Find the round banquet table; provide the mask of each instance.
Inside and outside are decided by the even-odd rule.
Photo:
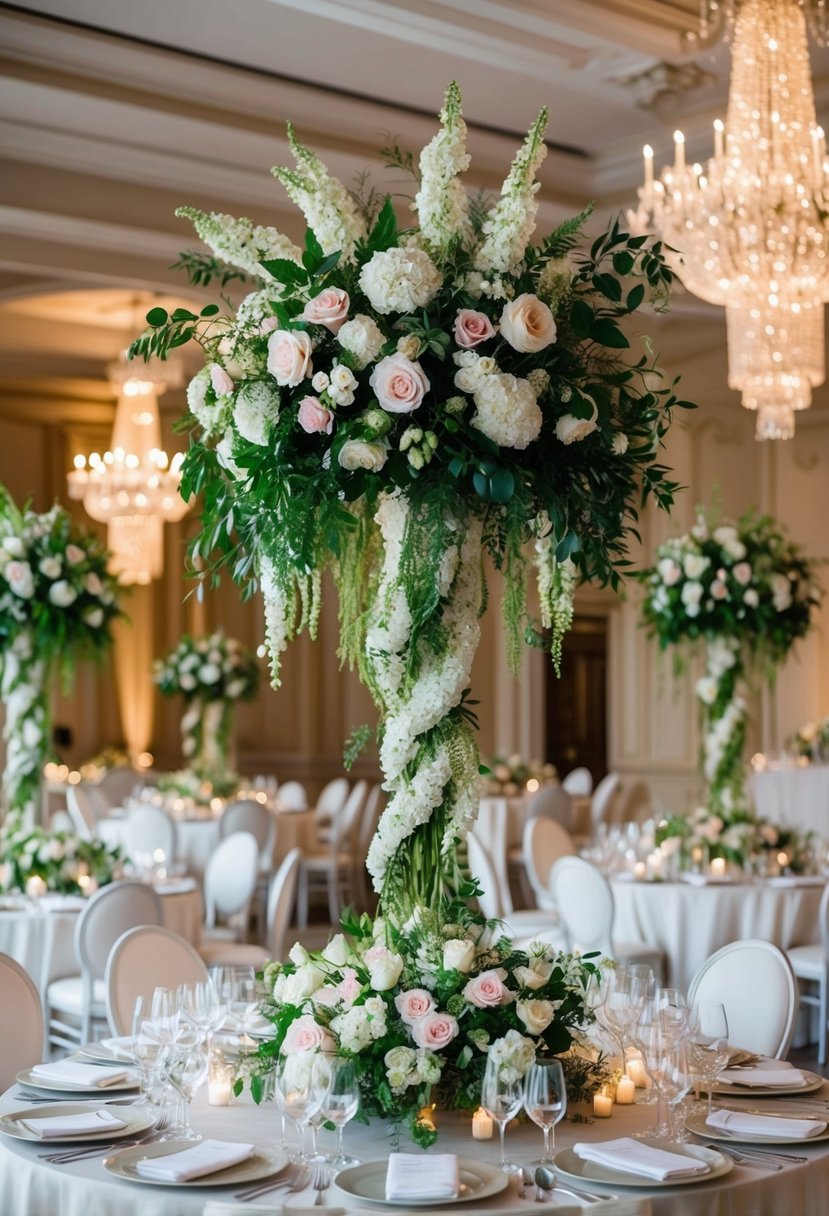
[[[617,878],[611,881],[615,904],[614,937],[620,940],[641,941],[660,947],[666,956],[665,984],[686,991],[695,973],[707,958],[724,945],[740,939],[757,938],[769,941],[784,949],[797,944],[807,944],[819,941],[818,912],[824,885],[782,887],[762,882],[696,886],[682,882],[649,882],[623,881]]]
[[[751,788],[758,816],[783,826],[790,826],[805,831],[812,831],[825,841],[829,836],[829,764],[801,765],[770,765],[767,769],[751,774]]]
[[[0,1136],[0,1212],[7,1216],[143,1216],[150,1209],[154,1216],[231,1216],[264,1210],[309,1209],[315,1194],[310,1188],[292,1195],[280,1190],[243,1205],[233,1202],[233,1189],[217,1188],[148,1186],[111,1178],[98,1157],[59,1166],[41,1161],[42,1142],[22,1142]],[[688,1186],[607,1189],[620,1199],[594,1207],[610,1216],[728,1216],[824,1216],[829,1185],[829,1142],[788,1146],[783,1151],[809,1157],[806,1164],[790,1164],[779,1172],[737,1166],[719,1179]],[[255,1108],[245,1096],[224,1109],[209,1107],[203,1088],[193,1101],[193,1127],[204,1136],[276,1147],[278,1122],[272,1102]],[[615,1107],[611,1118],[586,1124],[565,1121],[556,1128],[557,1147],[567,1147],[579,1140],[607,1140],[646,1129],[654,1120],[654,1106]],[[491,1163],[496,1160],[497,1137],[489,1142],[472,1141],[470,1119],[437,1113],[440,1137],[433,1151],[451,1152]],[[537,1206],[530,1198],[519,1202],[513,1181],[506,1190],[488,1200],[462,1206],[461,1211],[523,1216],[551,1211],[575,1214],[583,1210],[576,1200],[560,1195],[557,1202]],[[376,1121],[368,1127],[351,1123],[345,1129],[345,1147],[364,1162],[388,1157],[387,1127]],[[520,1165],[539,1160],[542,1133],[532,1125],[511,1124],[507,1132],[508,1157]],[[390,1213],[408,1209],[366,1205],[332,1187],[324,1196],[325,1206],[313,1209],[322,1216],[334,1211]],[[23,1107],[15,1086],[0,1098],[0,1114]],[[330,1150],[334,1137],[322,1130],[319,1145]],[[434,1216],[448,1215],[448,1206],[427,1209]],[[405,1151],[420,1152],[404,1139],[400,1147]]]
[[[77,897],[49,897],[43,899],[36,905],[28,903],[22,908],[0,907],[0,952],[7,954],[20,963],[33,979],[42,996],[51,980],[77,974],[80,970],[74,947],[74,931],[84,901]],[[169,884],[169,889],[157,889],[161,897],[165,925],[197,947],[200,942],[203,911],[201,894],[194,882]]]

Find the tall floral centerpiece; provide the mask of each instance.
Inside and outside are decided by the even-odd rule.
[[[223,794],[236,788],[239,780],[231,760],[231,750],[234,712],[237,702],[253,699],[259,685],[259,669],[255,656],[236,639],[226,637],[221,630],[197,640],[185,635],[174,649],[154,666],[154,680],[164,696],[182,695],[185,702],[185,712],[181,720],[182,750],[187,768],[197,786],[207,782],[212,793]],[[175,774],[180,784],[183,774]]]
[[[308,220],[304,249],[271,227],[183,208],[215,256],[184,255],[196,283],[244,275],[254,287],[231,316],[210,304],[199,313],[153,309],[132,353],[149,357],[195,339],[207,362],[187,389],[194,437],[183,470],[182,493],[203,496],[203,531],[192,547],[193,565],[208,579],[225,565],[246,591],[262,588],[273,681],[278,684],[281,652],[299,629],[317,630],[322,571],[330,566],[338,583],[342,658],[356,665],[379,706],[381,762],[389,797],[367,863],[385,915],[402,925],[420,907],[436,910],[459,886],[457,847],[475,816],[478,752],[466,697],[486,594],[482,556],[487,553],[504,577],[503,611],[511,660],[517,664],[523,638],[551,648],[555,662],[571,619],[573,587],[579,576],[616,584],[639,503],[650,496],[668,508],[675,488],[657,454],[677,401],[646,353],[631,356],[624,325],[647,299],[663,299],[671,279],[658,246],[614,227],[577,253],[581,215],[532,245],[547,113],[542,110],[517,154],[497,200],[488,205],[467,195],[459,177],[469,164],[459,90],[449,86],[435,137],[421,153],[413,206],[417,225],[400,227],[390,199],[355,198],[288,129],[297,168],[272,170]],[[529,578],[537,578],[542,621],[530,621],[525,600]]]
[[[0,689],[6,712],[4,734],[6,757],[3,778],[4,811],[14,822],[37,811],[44,764],[51,751],[49,699],[50,682],[58,673],[68,689],[78,660],[100,657],[112,643],[111,622],[120,615],[118,583],[107,569],[108,553],[102,544],[91,534],[79,528],[64,509],[56,505],[44,514],[17,508],[6,489],[0,485]]]
[[[771,679],[796,642],[809,631],[812,607],[819,602],[814,563],[783,535],[770,518],[749,514],[734,522],[725,521],[712,528],[702,514],[688,534],[669,540],[658,548],[655,567],[643,572],[647,592],[643,608],[645,622],[662,647],[676,646],[681,653],[701,647],[706,669],[695,685],[702,725],[703,769],[708,791],[706,812],[711,836],[729,824],[746,820],[745,769],[743,755],[747,723],[746,681],[753,675]]]

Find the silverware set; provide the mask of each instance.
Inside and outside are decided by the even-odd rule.
[[[59,1152],[40,1154],[42,1160],[51,1164],[66,1164],[92,1158],[112,1152],[116,1152],[126,1148],[153,1143],[161,1138],[161,1129],[157,1129],[141,1137],[105,1142],[88,1143],[83,1146]]]
[[[282,1188],[288,1193],[296,1193],[306,1188],[310,1180],[311,1172],[307,1166],[296,1166],[282,1172],[275,1181],[271,1180],[253,1186],[235,1194],[234,1198],[242,1202],[249,1202],[263,1195]]]
[[[751,1168],[763,1168],[776,1172],[780,1171],[789,1165],[807,1163],[809,1157],[774,1152],[766,1149],[736,1148],[719,1142],[705,1144],[706,1148],[722,1153],[732,1159],[735,1163]]]

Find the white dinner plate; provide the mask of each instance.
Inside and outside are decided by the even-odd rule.
[[[825,1084],[826,1078],[805,1070],[800,1070],[804,1079],[805,1084],[798,1086],[781,1086],[765,1087],[746,1085],[738,1082],[730,1085],[720,1085],[714,1087],[713,1094],[718,1097],[728,1096],[751,1097],[771,1097],[785,1095],[807,1094],[817,1091]],[[735,1075],[739,1075],[739,1070],[735,1070]]]
[[[120,1064],[129,1066],[135,1064],[132,1049],[133,1040],[131,1035],[122,1037],[105,1039],[99,1042],[93,1042],[85,1044],[78,1049],[75,1058],[87,1062],[92,1062],[110,1065]]]
[[[80,1094],[89,1095],[102,1098],[114,1093],[137,1090],[139,1086],[139,1080],[137,1076],[104,1087],[96,1086],[81,1086],[69,1084],[50,1083],[32,1076],[32,1069],[27,1069],[17,1074],[16,1081],[27,1088],[41,1090],[46,1093],[60,1095],[69,1094],[73,1095]]]
[[[482,1200],[503,1191],[507,1187],[509,1180],[508,1176],[501,1168],[461,1157],[458,1161],[461,1191],[456,1199],[446,1198],[391,1200],[385,1199],[385,1192],[388,1158],[366,1163],[342,1170],[336,1176],[334,1185],[347,1194],[369,1203],[408,1208],[444,1207],[451,1204]],[[428,1155],[423,1155],[424,1168],[428,1168]]]
[[[641,1143],[675,1154],[679,1158],[688,1158],[706,1162],[710,1168],[705,1173],[666,1180],[655,1179],[583,1160],[577,1156],[572,1148],[564,1149],[554,1155],[555,1172],[565,1179],[577,1183],[600,1184],[614,1187],[649,1188],[664,1188],[705,1183],[725,1175],[733,1169],[734,1163],[725,1155],[713,1150],[690,1144],[680,1145],[642,1139]]]
[[[124,1128],[103,1128],[99,1131],[59,1136],[41,1137],[22,1124],[25,1119],[38,1119],[86,1113],[99,1109],[111,1109],[89,1103],[80,1104],[62,1103],[44,1104],[33,1108],[19,1109],[0,1116],[0,1133],[14,1138],[37,1142],[44,1145],[91,1142],[101,1140],[111,1141],[131,1136],[146,1130],[155,1125],[156,1115],[127,1107],[114,1107],[110,1112],[124,1121]]]
[[[284,1153],[258,1146],[253,1156],[238,1164],[205,1176],[184,1182],[170,1182],[142,1177],[136,1170],[135,1166],[139,1161],[167,1156],[193,1147],[194,1141],[171,1140],[132,1147],[121,1151],[104,1159],[103,1166],[111,1174],[122,1179],[147,1185],[187,1188],[237,1186],[269,1177],[276,1174],[288,1164],[288,1158]]]
[[[708,1126],[705,1114],[686,1116],[685,1125],[687,1130],[704,1138],[718,1141],[747,1144],[751,1143],[772,1145],[779,1144],[799,1144],[804,1146],[829,1139],[829,1126],[822,1132],[810,1137],[774,1136],[761,1133],[749,1134]],[[811,1119],[829,1122],[818,1117],[794,1114],[787,1116],[775,1112],[775,1118]]]

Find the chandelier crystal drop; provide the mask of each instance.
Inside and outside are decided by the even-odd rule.
[[[654,231],[677,253],[668,255],[679,278],[694,295],[726,308],[730,387],[741,392],[744,406],[757,412],[757,439],[785,439],[794,436],[796,412],[810,407],[813,388],[825,379],[824,304],[829,297],[829,235],[824,132],[817,124],[808,53],[805,11],[799,0],[741,0],[729,6],[733,15],[732,67],[726,123],[714,122],[715,154],[706,166],[686,164],[683,134],[675,132],[675,162],[655,179],[652,148],[645,146],[645,183],[639,190],[639,207],[627,217],[637,232]]]
[[[154,361],[135,371],[125,363],[115,363],[108,368],[110,380],[119,393],[110,451],[74,456],[74,468],[67,476],[69,498],[82,502],[86,511],[94,519],[108,524],[108,545],[112,552],[112,567],[125,584],[146,584],[161,576],[163,569],[163,522],[178,522],[186,513],[189,505],[180,495],[182,452],[169,459],[162,447],[158,396],[167,389],[180,383],[182,374],[175,364]]]

